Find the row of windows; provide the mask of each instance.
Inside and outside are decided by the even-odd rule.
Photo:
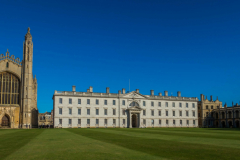
[[[108,115],[108,109],[104,109],[104,115]],[[69,115],[72,115],[72,108],[69,108]],[[59,114],[62,115],[62,108],[59,108]],[[95,114],[98,115],[99,115],[99,109],[96,109],[96,110]],[[81,115],[81,109],[78,109],[78,115]],[[90,109],[87,109],[87,115],[90,115]],[[116,115],[116,109],[113,109],[113,115]],[[124,114],[125,116],[125,113]]]
[[[184,115],[188,117],[189,115],[189,111],[185,111],[186,114]],[[151,110],[151,116],[154,116],[154,110]],[[172,116],[173,116],[177,115],[175,113],[177,112],[173,111],[172,112]],[[168,116],[169,115],[167,110],[166,112],[165,110],[165,116]],[[192,116],[195,117],[195,111],[192,111]],[[158,112],[158,116],[162,116],[160,115],[162,114],[160,110]],[[146,110],[143,110],[143,115],[146,115]],[[179,116],[182,116],[182,111],[179,111]]]
[[[108,115],[108,109],[104,109],[104,115]],[[69,115],[72,115],[72,108],[69,108]],[[122,115],[125,115],[126,111],[125,109],[122,109]],[[95,114],[98,115],[99,115],[99,109],[96,109],[96,110]],[[61,116],[62,112],[62,108],[59,108],[59,113]],[[185,114],[188,118],[189,114],[189,111],[185,111],[186,114]],[[81,109],[78,109],[78,115],[81,115]],[[90,115],[90,109],[87,109],[87,115]],[[116,115],[116,109],[113,109],[113,115]],[[146,110],[143,110],[143,116],[146,116]],[[151,110],[151,116],[154,116],[154,110]],[[160,109],[158,112],[158,116],[161,116],[161,112]],[[192,111],[192,114],[194,118],[195,116],[195,111]],[[165,115],[167,116],[169,115],[167,110],[166,112],[165,110]],[[182,111],[179,111],[179,116],[182,116]],[[175,111],[172,111],[172,115],[175,116]]]
[[[72,123],[72,119],[68,119],[68,124],[71,125]],[[104,119],[104,124],[107,125],[108,124],[108,120],[107,122],[108,119]],[[96,119],[95,124],[99,124],[99,119]],[[78,119],[78,124],[82,125],[81,124],[81,119]],[[87,119],[87,124],[90,125],[90,119]],[[116,119],[113,119],[113,123],[115,126],[116,122]],[[62,119],[59,119],[59,124],[62,124]],[[123,119],[123,124],[125,124],[125,119]]]
[[[104,119],[104,125],[107,125],[108,123],[108,119]],[[72,119],[68,119],[68,124],[71,125],[72,123]],[[126,124],[126,120],[124,118],[122,121],[122,124],[126,125],[124,124]],[[161,125],[162,125],[162,121],[163,120],[159,119],[158,124]],[[97,124],[99,124],[99,119],[96,119],[95,124],[99,125]],[[116,123],[116,119],[113,119],[113,125],[117,124]],[[81,124],[81,119],[78,119],[78,124],[82,125]],[[90,125],[90,119],[87,119],[87,124]],[[146,119],[143,119],[143,124],[146,125]],[[167,125],[169,124],[169,120],[166,120],[165,124]],[[174,126],[176,124],[176,120],[175,120],[172,121]],[[62,124],[62,119],[59,119],[59,124]],[[151,122],[152,126],[154,123],[154,119],[152,119]],[[182,125],[182,120],[179,120],[179,124]],[[189,120],[186,120],[186,124],[189,125]],[[193,125],[195,125],[195,120],[193,120]]]
[[[206,109],[209,109],[208,105],[207,104]],[[211,106],[211,109],[213,109],[213,106]],[[219,109],[219,106],[217,106],[217,109]]]
[[[59,98],[59,104],[62,104],[63,101],[62,98]],[[98,105],[99,105],[99,99],[96,99],[95,104]],[[108,103],[108,101],[106,100],[104,100],[104,105],[107,105]],[[73,99],[69,98],[69,104],[72,104],[72,100]],[[87,104],[90,105],[90,99],[87,99]],[[116,100],[113,100],[112,104],[115,105],[116,105]],[[151,100],[151,104],[152,108],[154,106],[154,102],[152,101]],[[160,102],[158,102],[158,106],[161,107],[162,105],[162,103]],[[81,104],[81,99],[78,99],[78,104]],[[122,105],[125,105],[125,100],[122,100]],[[146,106],[146,101],[143,101],[143,106]],[[172,107],[175,107],[175,102],[172,102]],[[165,102],[165,106],[168,107],[168,102]],[[186,104],[186,108],[188,108],[189,104],[187,102]],[[192,107],[195,108],[195,104],[193,103],[192,102]],[[179,107],[182,107],[182,103],[179,103]]]
[[[173,120],[173,125],[176,125],[176,120]],[[166,125],[170,124],[169,123],[169,120],[166,120]],[[182,120],[179,120],[179,124],[182,125]],[[186,124],[189,125],[189,120],[186,120]],[[154,124],[154,120],[152,118],[151,123],[152,124]],[[162,121],[160,119],[159,121],[159,125],[161,125]],[[144,119],[143,123],[146,124],[146,120]],[[193,125],[195,125],[195,120],[193,120]],[[145,122],[144,123],[144,121],[145,121]]]

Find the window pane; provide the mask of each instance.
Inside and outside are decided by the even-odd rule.
[[[151,102],[151,106],[154,106],[154,102]]]
[[[125,109],[123,109],[122,112],[123,115],[125,115]]]
[[[59,108],[59,114],[62,114],[62,108]]]
[[[62,124],[62,119],[59,119],[59,124]]]
[[[62,98],[59,98],[59,103],[62,104]]]

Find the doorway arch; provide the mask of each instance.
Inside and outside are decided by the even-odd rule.
[[[134,114],[132,116],[132,127],[135,128],[137,127],[137,116],[138,115]]]
[[[231,128],[232,128],[232,121],[229,121],[228,123],[228,127]]]
[[[239,121],[237,119],[236,124],[236,128],[239,128]]]
[[[225,122],[224,121],[220,122],[222,123],[222,128],[225,128]]]
[[[4,115],[2,118],[2,127],[10,127],[10,117],[8,115]]]

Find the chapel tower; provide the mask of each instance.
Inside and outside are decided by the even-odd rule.
[[[22,116],[22,128],[28,128],[33,126],[35,124],[32,124],[33,117],[32,113],[33,109],[36,109],[36,107],[34,103],[34,97],[35,99],[33,88],[36,88],[36,78],[33,79],[32,70],[33,51],[33,47],[32,36],[30,33],[30,28],[28,28],[28,31],[26,35],[25,36],[25,40],[23,46],[23,54],[22,73],[22,91],[21,98],[22,106],[21,110]]]

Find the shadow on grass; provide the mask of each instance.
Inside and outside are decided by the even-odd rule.
[[[204,132],[197,133],[199,132],[194,132],[190,133],[186,132],[184,133],[171,131],[156,129],[129,129],[131,130],[127,130],[127,132],[143,133],[152,134],[156,134],[160,136],[162,135],[173,136],[181,136],[186,137],[203,138],[218,139],[222,139],[239,140],[240,138],[240,133],[238,136],[234,131],[235,135],[228,134],[226,137],[226,133],[220,133],[223,135],[213,134],[214,133],[207,134],[209,132],[206,132],[206,134],[202,134]]]
[[[0,136],[0,159],[4,159],[5,158],[12,153],[16,151],[25,145],[29,142],[34,138],[42,133],[45,130],[32,129],[30,130],[19,130],[18,132],[8,133],[10,134],[5,134]]]
[[[206,128],[204,129],[211,130],[217,130],[230,131],[240,131],[240,128]]]
[[[97,129],[66,129],[70,132],[93,139],[104,142],[119,146],[133,150],[141,152],[160,157],[164,158],[177,159],[234,159],[238,159],[239,150],[230,148],[222,147],[217,147],[212,145],[194,144],[186,143],[182,142],[172,141],[156,139],[149,139],[139,137],[135,137],[118,134],[102,132]],[[150,136],[147,133],[146,136]]]

